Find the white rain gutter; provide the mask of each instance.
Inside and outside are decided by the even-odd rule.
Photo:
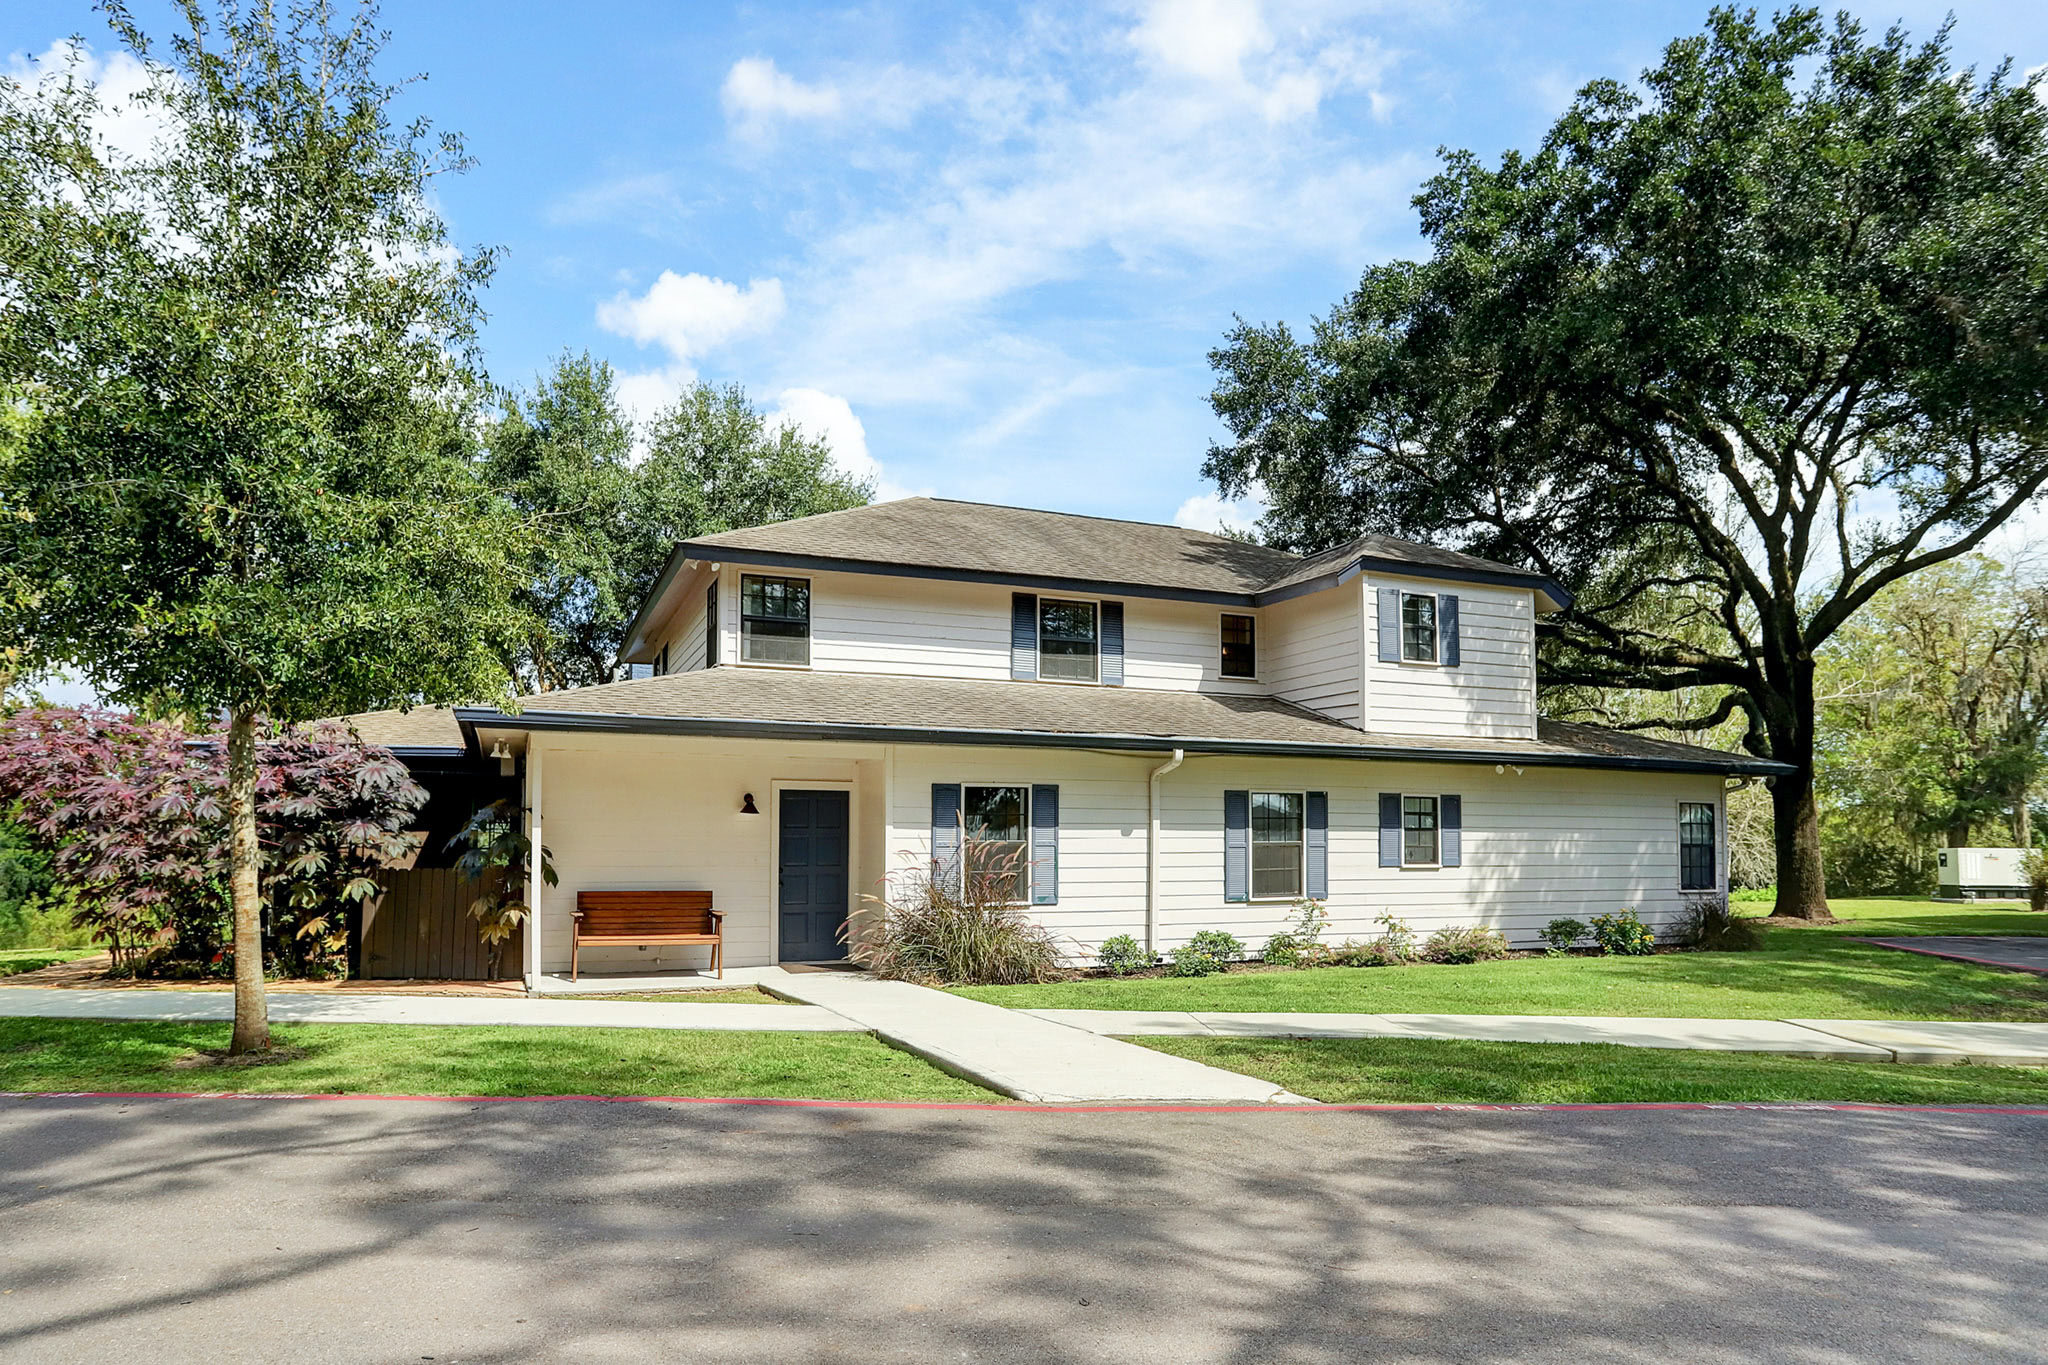
[[[1150,772],[1148,782],[1148,826],[1145,915],[1145,945],[1148,952],[1157,953],[1158,851],[1160,835],[1159,784],[1161,778],[1181,766],[1185,757],[1184,749],[1175,748],[1170,759]]]

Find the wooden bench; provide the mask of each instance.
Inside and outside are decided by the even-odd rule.
[[[572,981],[577,980],[579,948],[586,944],[597,946],[709,945],[715,973],[722,979],[722,912],[713,909],[713,893],[700,890],[630,890],[626,891],[578,891],[572,930]]]

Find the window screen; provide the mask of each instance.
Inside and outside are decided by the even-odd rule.
[[[1028,788],[1021,786],[962,786],[962,815],[969,856],[967,870],[992,879],[1007,901],[1021,904],[1029,899],[1030,869],[1028,846]]]
[[[1681,890],[1713,890],[1716,885],[1716,830],[1715,807],[1710,803],[1681,802],[1680,807],[1680,884]]]
[[[1045,598],[1040,600],[1039,677],[1045,679],[1091,682],[1097,680],[1098,654],[1097,608],[1095,603]]]
[[[1251,895],[1255,899],[1298,898],[1302,893],[1302,871],[1304,799],[1301,793],[1254,792],[1250,794]]]
[[[1440,858],[1438,798],[1433,796],[1406,796],[1403,800],[1403,865],[1438,865]]]
[[[1221,676],[1232,678],[1255,678],[1257,674],[1255,618],[1242,615],[1226,614],[1221,617]]]
[[[748,575],[741,578],[742,662],[799,665],[809,664],[810,588],[808,580]]]

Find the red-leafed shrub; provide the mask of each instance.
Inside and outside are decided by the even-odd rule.
[[[149,975],[224,975],[230,968],[231,926],[226,880],[225,747],[219,736],[194,736],[177,726],[107,711],[39,707],[0,717],[0,806],[49,851],[58,880],[73,893],[78,923],[110,948],[119,969]],[[364,743],[342,724],[328,722],[267,733],[259,746],[258,807],[266,970],[283,975],[334,976],[345,966],[346,909],[378,893],[377,870],[415,850],[420,836],[406,832],[427,795],[389,751]]]

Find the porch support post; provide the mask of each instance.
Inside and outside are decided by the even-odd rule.
[[[542,751],[534,736],[529,735],[525,768],[525,791],[530,849],[526,880],[529,917],[526,928],[523,972],[528,995],[538,994],[541,965],[541,947],[542,908],[546,889],[542,874],[543,824]]]

